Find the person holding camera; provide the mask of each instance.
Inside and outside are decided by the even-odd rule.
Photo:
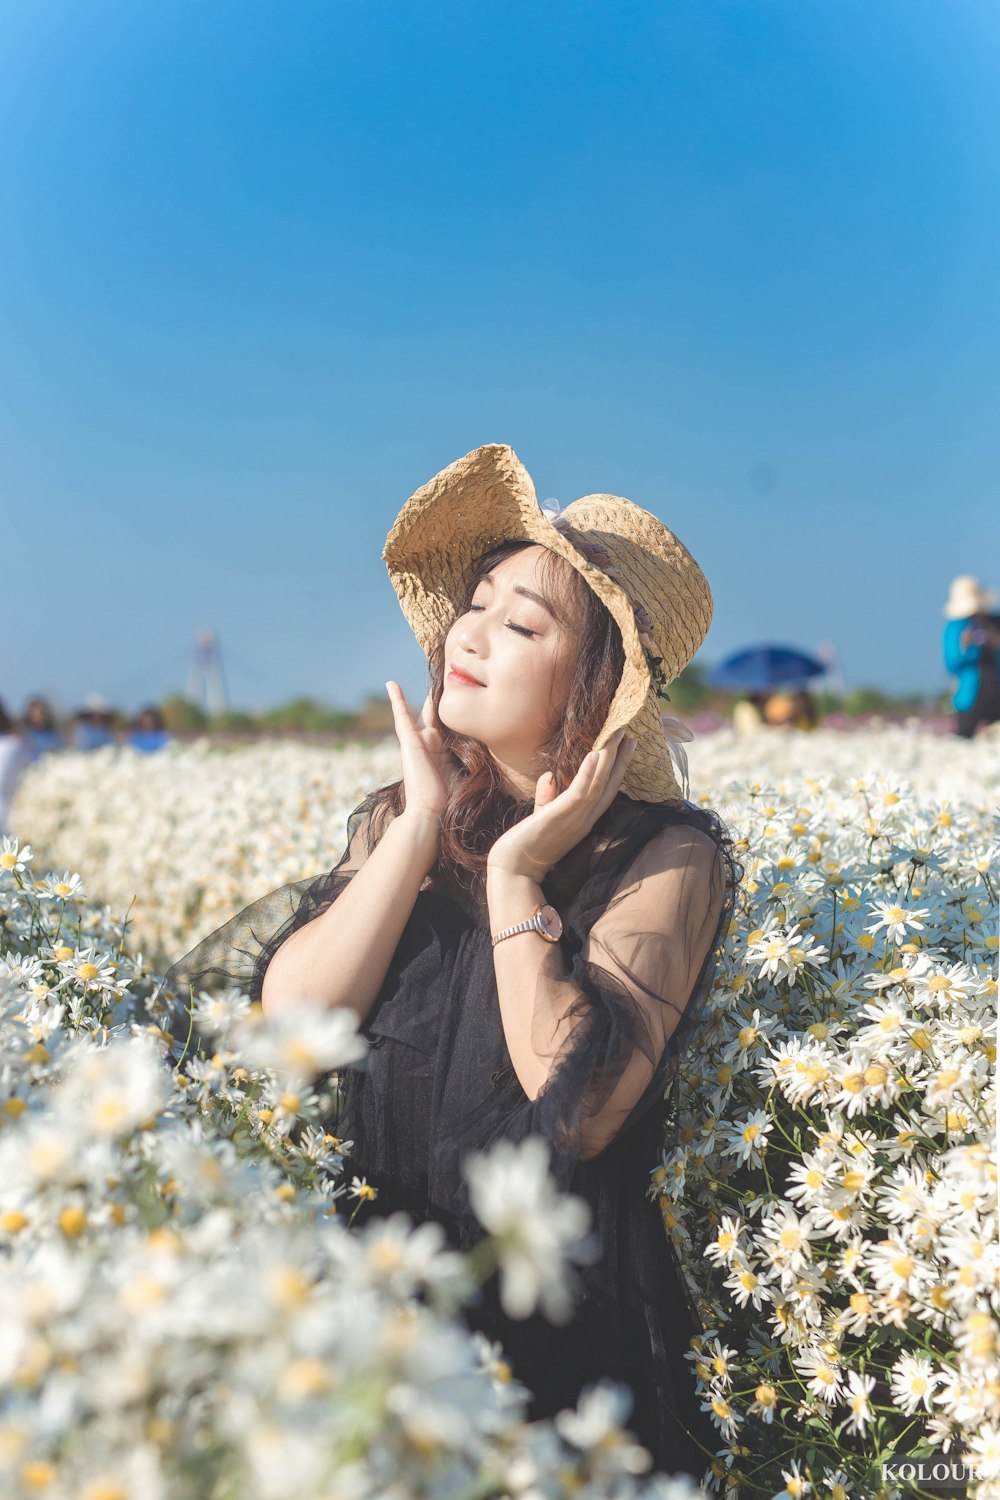
[[[1000,720],[1000,677],[998,673],[998,654],[1000,650],[1000,617],[989,612],[999,602],[996,590],[985,590],[974,575],[961,575],[952,581],[947,602],[943,610],[946,621],[943,639],[944,660],[947,671],[958,678],[952,705],[955,711],[955,731],[961,737],[971,739],[981,724],[990,724]]]

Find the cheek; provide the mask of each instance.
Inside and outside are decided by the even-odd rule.
[[[524,689],[543,710],[543,716],[547,721],[553,714],[559,718],[564,710],[572,668],[571,664],[548,655],[544,657],[539,653],[524,673],[522,680]]]

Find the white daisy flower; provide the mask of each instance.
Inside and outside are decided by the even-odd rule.
[[[560,1192],[549,1172],[550,1151],[547,1142],[534,1135],[519,1143],[501,1140],[487,1154],[471,1153],[464,1164],[473,1212],[493,1238],[499,1261],[501,1304],[509,1317],[526,1318],[539,1306],[552,1323],[565,1324],[572,1318],[576,1280],[566,1266],[567,1257],[590,1259],[596,1248],[594,1240],[583,1238],[591,1223],[590,1205],[578,1197]]]
[[[825,1352],[813,1349],[794,1356],[795,1367],[807,1378],[807,1389],[823,1401],[831,1405],[839,1399],[843,1382],[843,1375],[835,1359],[831,1359]]]
[[[799,1500],[812,1493],[813,1486],[801,1471],[799,1459],[793,1459],[791,1468],[787,1470],[782,1467],[781,1472],[782,1477],[785,1481],[786,1488],[775,1495],[772,1500]]]
[[[66,870],[61,877],[51,873],[37,881],[35,885],[35,894],[42,899],[46,898],[63,901],[70,900],[81,900],[86,896],[82,880],[79,874]]]
[[[306,1001],[283,1006],[274,1014],[253,1013],[244,1020],[233,1024],[228,1040],[233,1048],[250,1067],[274,1070],[291,1083],[298,1081],[310,1082],[321,1074],[360,1059],[368,1051],[365,1039],[358,1034],[358,1014],[346,1006],[324,1007]]]
[[[225,1037],[236,1023],[245,1019],[251,1011],[251,1002],[248,995],[234,987],[230,987],[217,994],[201,991],[195,999],[191,1010],[195,1025],[207,1035]]]
[[[822,1237],[809,1210],[799,1217],[789,1206],[779,1204],[774,1213],[762,1224],[759,1234],[767,1243],[768,1252],[779,1266],[786,1267],[795,1272],[804,1269],[811,1258],[811,1241]]]
[[[19,849],[19,839],[8,835],[3,835],[0,839],[0,879],[5,874],[24,873],[33,856],[30,844],[26,844],[23,848]]]
[[[891,1370],[891,1386],[894,1403],[909,1417],[921,1404],[927,1412],[932,1410],[934,1392],[940,1380],[930,1360],[925,1357],[903,1354],[896,1361]]]
[[[725,1280],[723,1284],[731,1294],[734,1301],[739,1307],[746,1307],[750,1301],[757,1310],[768,1300],[770,1279],[758,1273],[744,1254],[738,1252],[730,1262],[731,1273]]]
[[[883,1292],[905,1291],[911,1295],[921,1287],[927,1278],[927,1269],[908,1245],[898,1238],[888,1238],[870,1247],[868,1259],[870,1273],[876,1286]]]
[[[722,1149],[723,1155],[734,1155],[741,1164],[760,1165],[766,1148],[768,1136],[774,1128],[773,1118],[764,1110],[754,1110],[742,1124],[722,1127],[720,1134],[724,1142]]]
[[[564,1410],[555,1416],[554,1423],[559,1435],[583,1453],[599,1452],[603,1463],[612,1452],[615,1466],[625,1473],[643,1473],[652,1466],[651,1456],[645,1448],[629,1440],[621,1430],[634,1405],[634,1394],[622,1383],[603,1380],[585,1388],[578,1399],[576,1410]]]
[[[723,1215],[715,1240],[707,1245],[704,1252],[706,1259],[712,1260],[717,1264],[732,1264],[735,1256],[739,1253],[739,1237],[744,1227],[743,1220],[738,1217]]]
[[[962,1455],[962,1461],[974,1469],[980,1479],[996,1479],[1000,1474],[1000,1424],[994,1421],[984,1425],[978,1432],[973,1435]]]
[[[865,931],[874,935],[882,931],[893,941],[901,943],[907,941],[907,929],[924,931],[924,923],[922,919],[931,915],[930,908],[922,908],[908,909],[898,904],[877,900],[872,902],[873,910],[879,913],[877,920],[865,927]]]
[[[67,1060],[62,1081],[53,1092],[52,1101],[54,1110],[64,1110],[78,1120],[88,1132],[98,1136],[126,1137],[147,1121],[153,1122],[173,1094],[172,1083],[149,1037],[137,1036],[125,1042],[115,1041],[106,1048],[99,1048],[88,1042],[75,1048]]]
[[[866,1427],[873,1421],[873,1412],[869,1398],[876,1384],[874,1377],[860,1374],[854,1370],[846,1370],[845,1377],[847,1389],[842,1398],[849,1409],[851,1414],[847,1422],[847,1431],[863,1435]]]
[[[53,987],[57,991],[67,988],[79,989],[83,994],[95,990],[104,993],[116,993],[121,990],[117,980],[117,969],[106,953],[93,944],[74,951],[71,957],[58,961],[58,969],[64,977]]]

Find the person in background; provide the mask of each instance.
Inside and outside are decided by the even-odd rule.
[[[763,710],[766,723],[776,728],[790,728],[794,726],[796,711],[794,701],[789,694],[781,692],[773,692],[767,698]]]
[[[943,651],[946,670],[958,678],[952,704],[955,714],[955,732],[959,737],[972,738],[979,726],[1000,721],[1000,679],[998,675],[998,653],[1000,649],[1000,621],[989,612],[998,602],[997,591],[984,589],[974,575],[960,575],[951,582],[948,598],[942,612],[946,621],[943,636]]]
[[[63,737],[57,726],[52,708],[47,698],[41,694],[30,698],[26,705],[23,716],[23,731],[24,741],[31,760],[36,760],[46,752],[60,749],[64,747]]]
[[[805,688],[800,688],[793,694],[792,699],[794,709],[793,726],[799,729],[806,730],[816,729],[818,722],[816,706],[812,694]]]
[[[114,712],[108,700],[99,693],[92,693],[85,699],[83,707],[75,714],[73,741],[74,747],[87,752],[116,742],[114,730]]]
[[[734,706],[732,717],[733,728],[738,735],[750,734],[765,726],[764,708],[768,697],[764,692],[748,692],[745,696],[739,699]]]
[[[128,736],[128,743],[136,749],[147,753],[156,751],[171,743],[172,737],[167,731],[161,710],[153,704],[142,709],[136,717],[135,724]]]
[[[10,806],[16,786],[25,768],[32,761],[16,720],[9,715],[4,704],[0,699],[0,837],[11,832],[8,822]]]

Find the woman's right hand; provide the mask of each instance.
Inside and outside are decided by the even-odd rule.
[[[440,727],[429,698],[425,703],[422,712],[428,722],[420,729],[415,724],[399,684],[392,679],[385,684],[394,716],[394,725],[400,747],[405,797],[405,813],[429,812],[440,820],[447,804],[452,781],[457,773],[459,764],[453,755],[445,748]]]

